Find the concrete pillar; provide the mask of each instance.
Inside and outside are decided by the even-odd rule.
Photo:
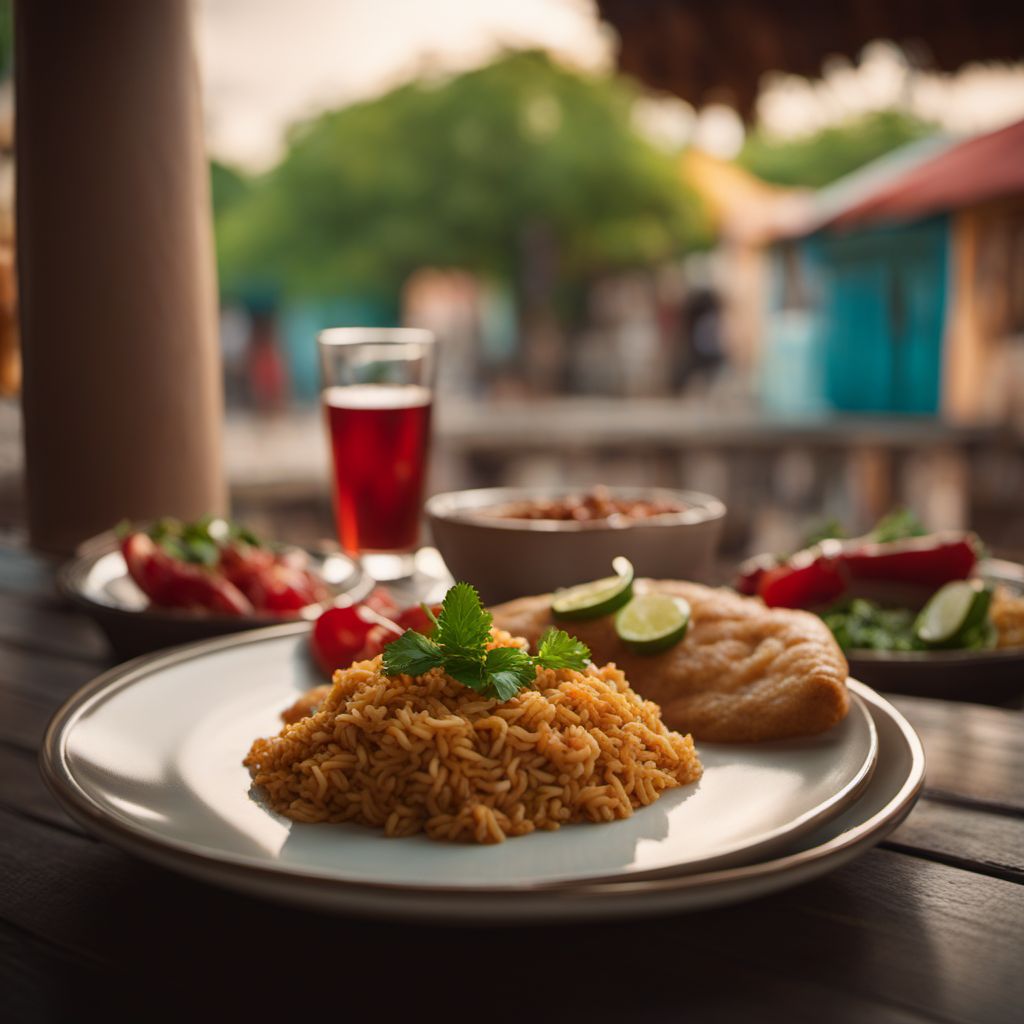
[[[187,0],[91,0],[87,3],[33,0],[15,8],[17,232],[24,371],[23,402],[30,542],[39,549],[66,553],[84,538],[114,525],[121,517],[146,518],[167,514],[193,517],[227,508],[220,439],[223,414],[208,176]]]

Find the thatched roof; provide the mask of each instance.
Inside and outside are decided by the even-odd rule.
[[[762,73],[776,71],[817,78],[824,59],[833,54],[856,60],[866,43],[885,38],[900,44],[917,66],[951,72],[972,61],[1016,61],[1024,57],[1024,3],[1004,0],[596,0],[602,16],[621,35],[620,69],[653,87],[669,91],[698,106],[715,100],[730,103],[748,118],[752,115]]]

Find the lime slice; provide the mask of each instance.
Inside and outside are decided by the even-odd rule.
[[[615,620],[616,632],[626,645],[638,653],[656,653],[667,649],[682,640],[689,624],[691,611],[689,603],[685,599],[657,593],[640,595],[634,598],[618,613]]]
[[[992,593],[980,580],[959,580],[945,584],[928,601],[915,622],[915,634],[920,641],[931,646],[956,646],[959,638],[984,621],[987,613]]]
[[[616,575],[562,589],[556,592],[552,601],[552,611],[555,617],[568,620],[588,619],[612,613],[627,603],[632,596],[633,566],[625,557],[617,556],[611,564]]]

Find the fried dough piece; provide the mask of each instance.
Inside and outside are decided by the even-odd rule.
[[[495,625],[534,643],[551,624],[559,625],[588,645],[595,663],[613,662],[624,671],[633,689],[661,706],[664,721],[670,728],[691,733],[699,741],[746,742],[807,736],[822,732],[840,721],[848,711],[847,663],[831,632],[817,616],[804,611],[766,608],[760,601],[723,590],[681,581],[636,580],[635,593],[656,591],[684,597],[692,607],[691,622],[683,641],[664,652],[652,655],[633,654],[617,636],[612,616],[569,622],[555,622],[550,611],[551,594],[522,598],[491,608]]]

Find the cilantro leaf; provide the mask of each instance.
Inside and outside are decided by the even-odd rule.
[[[489,676],[488,690],[486,695],[501,702],[505,702],[512,699],[523,687],[518,676],[511,672],[500,671]],[[531,668],[531,676],[536,675]]]
[[[498,692],[500,700],[507,700],[522,688],[533,686],[536,676],[536,666],[534,660],[524,651],[516,647],[504,647],[487,650],[485,666],[494,688]],[[500,695],[510,689],[509,697]]]
[[[545,632],[538,642],[536,661],[545,668],[554,669],[573,669],[581,672],[590,660],[590,650],[585,644],[561,630],[552,627]]]
[[[434,641],[413,630],[408,630],[398,638],[384,647],[383,668],[385,674],[390,675],[406,674],[412,676],[419,676],[445,663],[444,654]]]
[[[433,639],[449,652],[477,653],[482,659],[484,646],[490,639],[492,615],[483,608],[477,591],[467,583],[457,583],[446,592],[438,618]]]
[[[535,657],[517,647],[488,648],[491,638],[492,616],[482,605],[476,590],[467,583],[459,583],[448,590],[430,638],[410,629],[384,648],[383,669],[384,674],[418,676],[436,667],[442,667],[448,676],[484,696],[504,702],[511,699],[522,689],[534,685],[538,667],[584,670],[591,654],[584,644],[560,630],[553,628],[544,633]]]
[[[482,658],[465,655],[455,654],[446,656],[444,664],[445,672],[450,676],[469,688],[485,695],[489,695],[489,688],[485,662]]]

